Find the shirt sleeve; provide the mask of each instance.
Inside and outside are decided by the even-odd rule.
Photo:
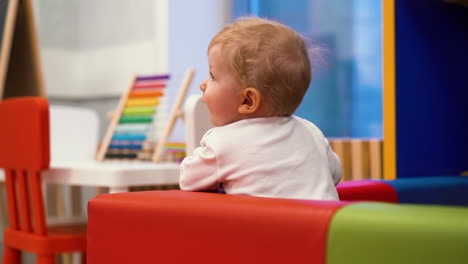
[[[329,144],[328,145],[328,155],[327,153],[330,169],[335,186],[336,185],[339,183],[342,177],[342,166],[341,161],[337,154],[333,151]]]
[[[205,191],[217,189],[219,183],[217,180],[217,162],[215,152],[209,143],[208,139],[205,136],[201,141],[201,146],[195,149],[192,155],[185,158],[181,164],[179,183],[181,190],[190,191]]]

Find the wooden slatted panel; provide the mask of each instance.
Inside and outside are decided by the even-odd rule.
[[[339,157],[342,163],[343,171],[342,181],[369,179],[383,179],[383,154],[382,150],[383,144],[382,139],[378,138],[330,138],[329,140],[332,148]]]

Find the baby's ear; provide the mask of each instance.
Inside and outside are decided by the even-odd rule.
[[[242,96],[242,101],[240,105],[238,110],[240,114],[251,114],[256,113],[259,108],[260,108],[261,100],[261,94],[256,88],[250,87],[243,89]]]

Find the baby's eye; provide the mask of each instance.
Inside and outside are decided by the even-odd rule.
[[[215,80],[214,76],[210,71],[209,75],[210,73],[211,80],[215,81],[213,80]]]

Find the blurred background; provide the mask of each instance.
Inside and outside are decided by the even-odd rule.
[[[199,84],[208,75],[207,56],[207,46],[211,38],[224,26],[241,16],[256,16],[274,19],[292,27],[303,35],[318,55],[311,55],[314,66],[312,85],[296,114],[312,121],[320,127],[327,137],[382,137],[382,26],[381,1],[367,0],[298,0],[292,1],[270,0],[202,0],[197,1],[175,0],[141,0],[137,1],[119,0],[71,0],[67,1],[51,0],[35,0],[34,4],[38,27],[42,64],[47,96],[52,104],[77,105],[92,108],[98,111],[101,121],[101,139],[109,121],[106,114],[115,108],[122,93],[127,90],[133,75],[169,72],[178,80],[189,66],[197,71],[189,94],[199,93]],[[171,140],[183,141],[183,128],[179,123]],[[171,89],[170,93],[177,93],[177,89]]]

